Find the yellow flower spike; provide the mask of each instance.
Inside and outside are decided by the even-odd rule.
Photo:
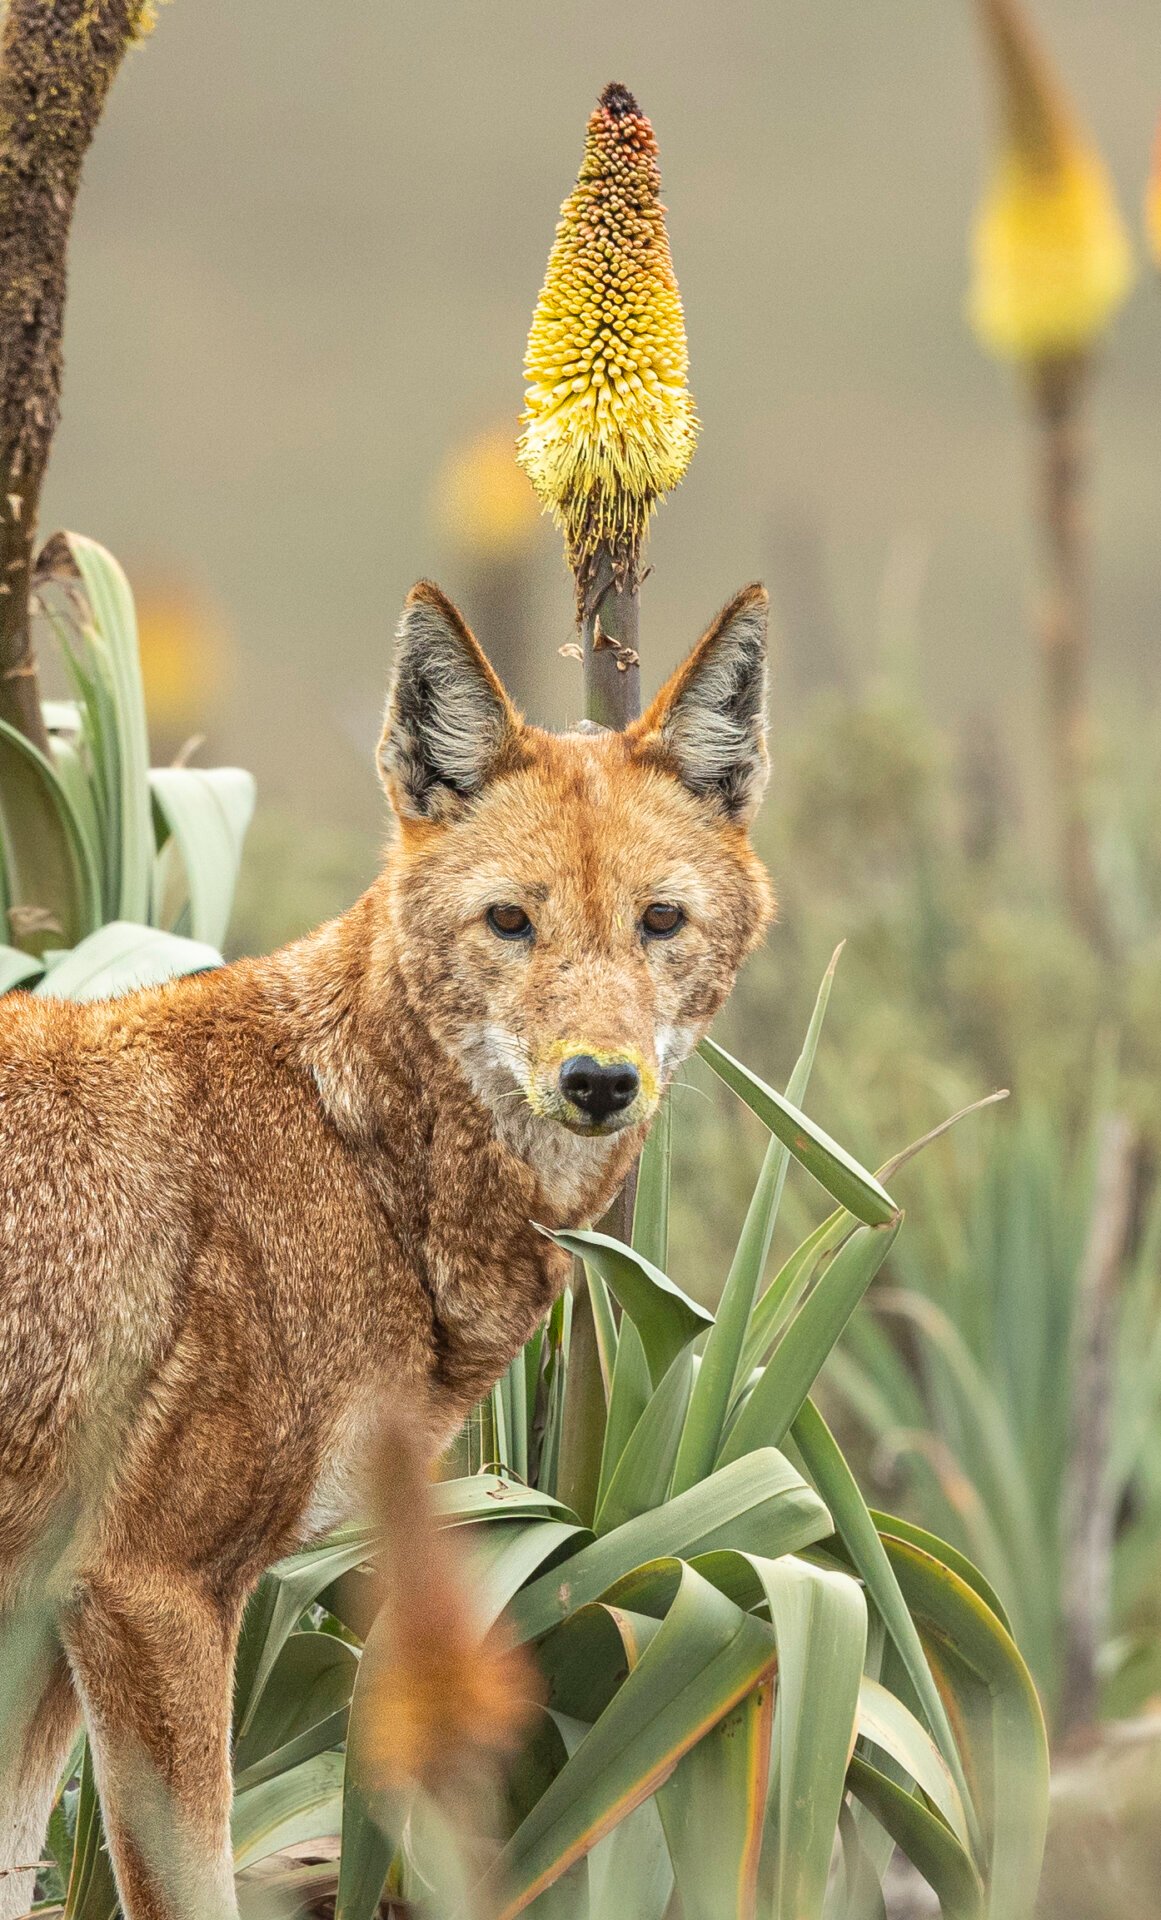
[[[686,473],[694,448],[698,421],[687,383],[688,359],[683,314],[664,221],[656,140],[651,125],[626,87],[610,84],[590,118],[578,184],[563,206],[524,357],[528,385],[517,459],[565,535],[568,556],[581,584],[597,549],[607,546],[618,569],[634,562],[653,507]]]
[[[977,336],[988,349],[1004,357],[1035,364],[1079,355],[1096,340],[1123,301],[1133,278],[1128,239],[1101,156],[1086,138],[1016,0],[978,0],[999,83],[1004,135],[996,170],[976,220],[970,315]]]

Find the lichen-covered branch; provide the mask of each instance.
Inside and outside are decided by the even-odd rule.
[[[68,237],[84,159],[110,86],[129,43],[149,26],[148,0],[8,0],[0,32],[0,715],[43,749],[46,745],[30,631],[30,585],[39,498],[59,410]]]

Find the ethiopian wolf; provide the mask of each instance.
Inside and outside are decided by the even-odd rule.
[[[434,1456],[532,1332],[567,1278],[568,1260],[535,1226],[570,1227],[601,1215],[639,1152],[662,1090],[702,1034],[771,916],[770,884],[746,836],[765,783],[765,592],[751,586],[730,603],[639,721],[624,732],[545,733],[521,719],[459,614],[433,585],[416,586],[403,614],[378,764],[396,825],[383,873],[350,912],[284,951],[106,1003],[81,1005],[16,994],[0,999],[0,1632],[44,1634],[39,1707],[0,1765],[0,1867],[36,1860],[57,1780],[84,1714],[121,1898],[129,1920],[192,1920],[235,1913],[229,1846],[231,1673],[242,1607],[263,1569],[360,1507],[375,1416],[386,1402]],[[170,1830],[163,1870],[138,1835],[149,1792],[159,1792]],[[0,1875],[0,1920],[31,1904],[30,1874]]]

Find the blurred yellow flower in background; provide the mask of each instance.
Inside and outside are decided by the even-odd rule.
[[[660,198],[660,174],[653,128],[625,87],[612,83],[591,116],[578,183],[564,205],[526,348],[526,407],[517,458],[566,537],[570,563],[579,569],[603,543],[616,555],[635,555],[655,502],[681,480],[693,455],[697,422],[687,383],[688,359],[683,315]]]
[[[978,0],[999,87],[1003,126],[1002,143],[992,180],[977,216],[973,240],[974,273],[970,299],[971,322],[981,342],[995,354],[1030,363],[1081,354],[1099,336],[1123,301],[1134,277],[1130,246],[1103,160],[1084,134],[1016,0]]]
[[[434,502],[437,523],[453,544],[475,559],[508,559],[523,552],[530,544],[541,519],[535,497],[524,475],[514,463],[511,433],[507,427],[493,426],[452,448],[438,476]]]
[[[180,745],[185,736],[199,729],[228,683],[231,664],[230,639],[218,613],[182,579],[147,572],[138,579],[135,594],[141,666],[148,719],[161,751]]]

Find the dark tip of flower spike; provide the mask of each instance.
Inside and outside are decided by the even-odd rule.
[[[631,91],[621,83],[611,82],[603,90],[599,97],[599,104],[616,119],[631,116],[640,116],[641,110]]]

